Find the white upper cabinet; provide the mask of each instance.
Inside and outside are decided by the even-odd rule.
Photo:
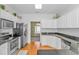
[[[57,28],[79,28],[79,10],[76,10],[72,11],[69,13],[65,15],[64,15],[58,19],[57,24]]]
[[[57,24],[56,20],[52,20],[54,19],[50,20],[42,20],[41,23],[41,28],[57,28]]]
[[[15,22],[14,23],[14,28],[16,28],[16,23],[19,22],[19,19],[13,15],[8,12],[7,12],[4,10],[0,10],[0,18],[1,18]]]
[[[57,27],[60,28],[71,28],[72,26],[71,21],[65,17],[60,18],[57,22]]]
[[[0,10],[0,18],[6,19],[11,21],[15,21],[16,19],[16,17],[11,14],[10,13],[5,11],[6,10]]]
[[[13,19],[10,17],[12,17],[9,13],[3,10],[1,10],[0,13],[0,18],[9,19],[7,20]]]

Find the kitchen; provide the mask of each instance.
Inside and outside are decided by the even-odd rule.
[[[0,5],[0,55],[78,55],[79,53],[79,32],[78,34],[79,28],[79,15],[78,17],[79,13],[79,4],[41,4],[43,5],[37,4],[37,6],[43,6],[36,9],[34,8],[34,4],[7,4],[5,5]],[[34,51],[35,51],[34,53],[36,54],[30,53]],[[32,47],[29,46],[31,45],[33,46],[33,50]],[[31,50],[33,51],[30,51]]]

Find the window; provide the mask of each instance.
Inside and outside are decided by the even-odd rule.
[[[40,24],[38,22],[35,27],[35,33],[39,34],[40,32]]]

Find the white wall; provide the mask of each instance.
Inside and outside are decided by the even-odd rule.
[[[42,27],[41,32],[57,32],[57,28],[43,28]]]

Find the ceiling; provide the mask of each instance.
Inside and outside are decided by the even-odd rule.
[[[55,14],[56,13],[62,15],[78,7],[79,7],[79,4],[44,4],[42,5],[42,9],[40,10],[35,9],[34,4],[11,4],[7,5],[10,6],[12,8],[19,14],[32,13],[54,13]]]

